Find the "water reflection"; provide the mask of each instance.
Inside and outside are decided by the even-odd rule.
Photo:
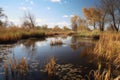
[[[13,45],[8,45],[4,46],[6,45],[1,45],[0,48],[0,62],[2,62],[8,58],[8,56],[11,56],[12,54],[12,49]]]
[[[35,75],[37,73],[41,74],[43,76],[38,76],[32,77],[33,80],[42,80],[40,79],[46,76],[41,73],[39,73],[39,70],[45,66],[45,65],[49,60],[51,56],[54,56],[56,60],[56,63],[59,64],[65,65],[66,64],[71,64],[75,67],[79,67],[77,66],[82,65],[83,69],[84,72],[85,70],[86,72],[84,73],[88,72],[86,71],[86,69],[89,70],[92,69],[90,68],[95,66],[88,63],[88,59],[87,59],[83,56],[87,56],[90,54],[83,54],[85,53],[89,53],[84,51],[89,51],[86,49],[90,48],[92,50],[93,45],[91,44],[92,42],[92,40],[84,39],[80,37],[72,36],[65,36],[61,37],[52,37],[41,40],[35,39],[30,39],[22,41],[18,43],[14,46],[10,47],[12,48],[7,48],[5,49],[10,49],[12,54],[12,57],[18,59],[20,59],[24,57],[24,58],[28,60],[28,62],[30,65],[30,69],[31,75]],[[53,41],[57,39],[60,40],[62,40],[63,44],[59,46],[52,46],[50,45],[50,41],[53,40]],[[84,71],[84,66],[85,67],[91,66],[88,68],[90,69],[86,68]],[[1,75],[0,78],[0,80],[2,80],[4,79],[1,79]],[[30,79],[25,79],[28,80]]]
[[[83,48],[87,47],[90,47],[90,49],[93,45],[93,40],[85,38],[74,36],[72,36],[71,43],[71,45],[70,45],[73,50],[77,50],[77,49],[85,47]]]

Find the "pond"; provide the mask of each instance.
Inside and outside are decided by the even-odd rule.
[[[3,70],[3,65],[6,60],[10,61],[10,59],[14,59],[19,60],[23,58],[26,59],[29,65],[29,70],[26,78],[19,78],[14,80],[49,80],[49,76],[44,72],[44,68],[45,66],[49,61],[52,56],[53,58],[54,56],[57,67],[61,68],[61,69],[57,74],[59,75],[53,80],[63,80],[63,79],[67,80],[67,78],[65,78],[68,73],[69,76],[69,70],[71,70],[71,80],[76,80],[77,76],[78,78],[78,80],[83,78],[84,75],[88,74],[91,69],[95,69],[98,67],[92,62],[92,58],[94,57],[88,57],[87,53],[86,55],[85,53],[88,48],[92,50],[93,50],[94,45],[94,41],[90,39],[86,38],[77,37],[73,36],[66,36],[68,37],[62,36],[58,36],[54,37],[50,37],[40,40],[42,39],[34,39],[22,40],[15,44],[7,45],[0,45],[0,80],[13,80],[11,75],[9,78],[6,78],[4,68]],[[53,40],[61,40],[63,44],[57,45],[50,45],[51,41],[55,41]],[[10,75],[11,73],[9,72],[8,74]]]

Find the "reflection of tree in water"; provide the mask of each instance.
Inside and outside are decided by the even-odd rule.
[[[90,62],[96,59],[96,58],[93,54],[92,56],[93,49],[94,51],[94,46],[90,45],[92,46],[85,46],[81,52],[80,55],[80,57],[87,57],[88,61],[90,61]]]
[[[71,43],[77,43],[77,37],[76,36],[72,36]]]
[[[98,65],[98,63],[101,62],[103,63],[100,63],[104,65],[101,67],[106,67],[107,66],[106,62],[107,64],[106,60],[103,59],[105,58],[96,57],[98,56],[93,54],[94,50],[94,46],[95,46],[92,42],[91,45],[87,46],[89,45],[85,45],[83,49],[80,54],[80,57],[84,58],[90,63],[94,63],[97,67]]]
[[[63,39],[65,39],[69,36],[65,35],[61,35],[62,40]]]
[[[71,46],[72,50],[76,50],[80,47],[79,46],[78,40],[76,36],[72,36],[70,48]]]
[[[78,46],[74,45],[76,44],[72,44],[69,46],[73,49],[71,50],[75,50],[74,51],[78,49]]]
[[[28,55],[33,56],[34,55],[36,50],[35,45],[35,44],[37,40],[33,39],[30,39],[28,40],[24,42],[23,43],[24,47],[25,46],[24,50],[25,49],[28,54]]]
[[[85,59],[89,62],[87,63],[92,63],[95,67],[96,65],[96,69],[100,67],[98,66],[101,66],[101,69],[110,69],[108,68],[113,66],[111,66],[111,62],[106,60],[103,55],[103,57],[98,57],[98,56],[93,54],[94,50],[94,46],[96,45],[92,44],[91,46],[85,46],[81,52],[80,55],[80,57]],[[114,68],[113,69],[114,71]]]
[[[80,48],[81,47],[88,47],[92,46],[93,42],[92,40],[83,38],[81,37],[76,36],[72,36],[71,43],[71,45],[70,45],[73,50],[76,50]]]

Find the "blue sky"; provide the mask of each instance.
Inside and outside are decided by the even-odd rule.
[[[83,7],[92,7],[96,4],[98,0],[0,0],[0,7],[1,7],[5,10],[4,13],[8,16],[9,20],[10,21],[14,22],[16,24],[20,24],[22,20],[22,18],[24,15],[24,13],[29,11],[30,12],[36,17],[36,24],[40,25],[47,24],[50,26],[48,27],[54,27],[54,25],[59,25],[61,27],[64,25],[70,25],[70,17],[73,15],[78,15],[82,17],[83,17],[82,10]]]

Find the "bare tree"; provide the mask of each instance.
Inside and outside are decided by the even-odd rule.
[[[3,26],[3,23],[1,19],[4,17],[6,18],[8,16],[4,16],[6,15],[2,12],[4,11],[1,7],[0,10],[0,26]]]
[[[77,24],[78,20],[78,16],[74,15],[76,16],[71,17],[71,22],[72,30],[77,32],[78,22]]]
[[[117,4],[116,5],[116,6],[118,10],[118,18],[117,16],[118,20],[118,29],[119,31],[120,23],[120,0],[118,0]]]
[[[119,15],[120,16],[118,13],[120,6],[120,1],[118,0],[100,0],[100,2],[103,7],[104,11],[106,11],[107,15],[110,16],[111,20],[112,18],[112,25],[114,30],[117,31],[119,30],[119,27],[117,25],[117,20],[118,22],[117,15]],[[118,3],[118,1],[119,1],[119,2]]]
[[[1,7],[0,9],[0,17],[4,16],[3,11],[4,11]]]
[[[103,4],[102,3],[103,3],[102,0],[99,2],[102,4],[98,4],[98,6],[96,6],[96,7],[99,12],[101,14],[97,16],[99,16],[98,24],[99,22],[99,27],[100,31],[104,31],[106,20],[107,10],[105,5]]]
[[[22,26],[24,27],[28,27],[27,28],[31,29],[35,28],[36,20],[34,16],[35,15],[32,15],[29,11],[26,15],[25,13],[25,17],[24,15]]]
[[[71,17],[71,19],[72,29],[77,32],[79,30],[80,31],[85,30],[89,30],[88,25],[86,20],[81,18],[81,17],[74,15],[76,16]]]
[[[60,29],[59,25],[55,25],[53,29],[55,31],[61,31],[61,27]]]

